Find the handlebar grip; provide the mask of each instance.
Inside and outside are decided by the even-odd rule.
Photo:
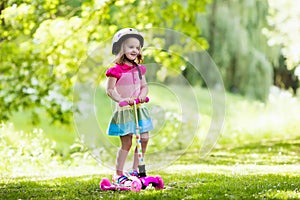
[[[119,106],[121,107],[125,106],[130,105],[127,101],[121,101],[123,102],[119,102]],[[138,98],[134,100],[136,104],[139,104],[140,102]],[[149,101],[149,97],[146,97],[145,99],[145,103],[148,103]]]

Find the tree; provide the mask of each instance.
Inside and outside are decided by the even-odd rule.
[[[289,70],[295,68],[300,62],[300,27],[299,23],[300,17],[300,8],[296,1],[290,0],[283,1],[275,0],[269,0],[269,9],[267,21],[270,26],[268,29],[264,29],[264,33],[268,36],[268,42],[270,46],[278,45],[282,46],[281,51],[283,55],[286,59],[286,65]]]
[[[64,75],[56,73],[57,69],[50,60],[53,55],[54,51],[61,51],[63,44],[56,43],[52,40],[48,40],[48,46],[40,43],[36,35],[43,22],[48,22],[68,13],[69,9],[66,5],[59,5],[60,1],[49,1],[45,0],[39,1],[19,1],[3,1],[2,3],[1,20],[0,34],[1,42],[1,51],[0,100],[1,104],[0,109],[1,120],[7,120],[12,112],[30,108],[43,108],[50,114],[53,120],[60,120],[63,122],[69,118],[67,116],[72,112],[70,99],[67,95],[71,88],[66,90],[71,81],[65,78],[69,73],[65,73]],[[33,110],[33,122],[37,122],[38,118],[36,112],[38,110]]]
[[[275,84],[283,88],[287,89],[292,88],[295,93],[297,89],[299,84],[299,78],[296,77],[296,68],[298,65],[298,71],[300,68],[299,66],[300,62],[300,27],[299,23],[300,19],[300,8],[296,1],[290,0],[283,1],[275,0],[269,0],[269,7],[267,19],[269,26],[268,28],[263,29],[263,33],[267,36],[268,40],[268,44],[271,46],[280,46],[282,56],[280,58],[280,65],[275,68],[275,75],[274,80]]]
[[[250,97],[265,100],[269,92],[269,87],[272,85],[273,67],[279,65],[278,59],[280,55],[278,46],[270,47],[267,42],[267,38],[261,33],[263,28],[268,26],[266,19],[268,12],[268,5],[266,1],[250,0],[246,0],[240,1],[236,0],[226,1],[215,0],[207,9],[207,14],[203,15],[199,15],[198,21],[198,25],[202,26],[203,36],[208,40],[209,46],[208,51],[218,66],[221,71],[225,85],[227,90],[240,93]]]
[[[72,114],[77,109],[73,107],[73,90],[80,64],[84,61],[96,62],[100,69],[104,70],[104,54],[98,54],[96,61],[89,55],[96,47],[109,38],[119,29],[125,27],[135,27],[141,30],[151,27],[167,27],[182,31],[196,40],[205,44],[205,40],[199,36],[200,28],[193,28],[196,21],[196,13],[203,12],[209,0],[203,0],[199,1],[193,0],[179,2],[168,0],[161,1],[121,0],[99,1],[98,0],[74,1],[56,0],[13,0],[9,1],[2,1],[1,9],[0,39],[1,43],[0,78],[0,114],[1,120],[7,120],[13,112],[33,108],[33,121],[37,121],[37,112],[44,109],[50,115],[52,120],[67,123],[71,121]],[[147,55],[165,63],[165,58],[166,52],[161,51],[154,55]],[[180,59],[174,59],[172,63],[181,62]],[[174,68],[181,66],[173,64]]]

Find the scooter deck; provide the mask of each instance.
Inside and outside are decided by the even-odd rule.
[[[112,185],[108,178],[103,178],[99,184],[100,185],[100,189],[106,191],[104,190],[123,191],[129,190],[133,191],[138,192],[142,189],[146,189],[149,185],[151,185],[156,188],[155,189],[159,190],[164,189],[164,184],[163,179],[159,176],[154,177],[150,176],[146,176],[148,177],[142,177],[138,179],[132,181],[132,182],[131,186],[126,187],[124,186]]]
[[[142,186],[141,181],[139,179],[135,180],[133,180],[130,186],[123,186],[111,184],[111,183],[108,178],[103,178],[99,184],[100,185],[100,189],[105,191],[106,190],[121,191],[125,191],[129,190],[137,192],[141,190]]]

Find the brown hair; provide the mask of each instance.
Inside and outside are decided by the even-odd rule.
[[[124,48],[125,42],[126,40],[122,42],[120,50],[116,56],[116,57],[113,62],[117,64],[122,65],[124,64],[126,60],[125,55],[125,46]],[[142,51],[141,48],[139,54],[137,57],[135,61],[135,62],[139,64],[143,62],[143,58]]]

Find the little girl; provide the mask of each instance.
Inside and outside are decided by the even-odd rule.
[[[124,101],[128,102],[129,106],[133,104],[133,100],[138,98],[141,103],[145,102],[148,91],[147,83],[145,77],[146,67],[142,65],[139,65],[143,60],[141,48],[143,47],[144,39],[140,33],[136,30],[131,28],[124,28],[117,32],[113,37],[112,52],[116,57],[114,61],[115,66],[107,70],[106,75],[108,79],[106,92],[109,97],[118,103]],[[129,151],[132,145],[132,138],[135,133],[135,125],[133,109],[131,106],[120,107],[118,104],[109,125],[108,131],[108,135],[113,136],[119,136],[121,141],[121,146],[117,153],[116,164],[116,171],[112,179],[114,184],[125,185],[130,183],[130,176],[138,176],[138,165],[137,148],[135,152],[133,164],[131,171],[125,175],[123,171],[124,165]],[[147,109],[142,104],[138,104],[138,109],[139,123],[141,135],[141,141],[142,153],[145,153],[149,137],[149,131],[153,129],[152,122]]]

